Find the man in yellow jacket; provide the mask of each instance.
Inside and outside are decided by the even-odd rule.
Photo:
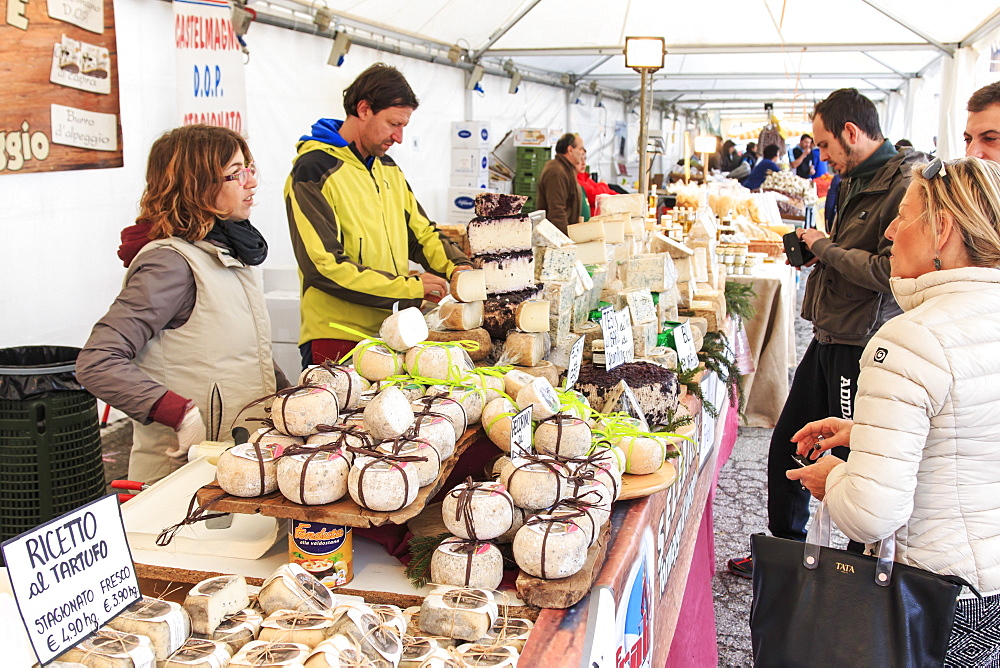
[[[386,153],[391,146],[402,141],[403,130],[419,102],[402,74],[394,68],[378,62],[366,70],[343,92],[346,120],[320,119],[297,145],[297,154],[284,191],[293,248],[299,268],[301,284],[301,322],[300,347],[304,366],[342,357],[363,337],[377,336],[380,325],[398,303],[399,309],[420,305],[424,297],[436,301],[449,292],[447,280],[458,267],[469,268],[470,260],[438,230],[418,203],[400,168]],[[419,263],[426,271],[416,276],[409,276],[409,260]],[[343,328],[330,327],[332,321]]]

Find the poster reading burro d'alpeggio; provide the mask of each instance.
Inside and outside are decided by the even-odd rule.
[[[120,117],[116,43],[112,0],[6,0],[5,10],[0,18],[0,140],[0,175],[34,172],[119,167],[123,165]]]

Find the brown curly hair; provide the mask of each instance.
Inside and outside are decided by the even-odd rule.
[[[188,125],[171,130],[156,140],[151,148],[147,165],[145,190],[140,201],[140,213],[135,222],[151,224],[150,240],[177,236],[193,242],[203,239],[212,228],[217,217],[225,214],[216,208],[215,202],[224,183],[221,179],[223,170],[238,150],[242,152],[247,166],[253,159],[246,141],[236,132],[226,128],[204,125]]]

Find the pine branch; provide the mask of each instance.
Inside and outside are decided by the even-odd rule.
[[[727,314],[731,317],[738,317],[738,326],[742,328],[744,322],[753,318],[756,313],[756,309],[753,304],[753,300],[756,295],[753,285],[732,281],[726,281],[724,290]]]
[[[432,556],[440,544],[446,539],[452,537],[450,533],[445,532],[434,536],[414,536],[408,542],[411,559],[405,568],[404,572],[415,588],[422,588],[430,581],[430,567]]]
[[[664,432],[675,433],[681,428],[693,424],[695,418],[688,413],[682,416],[677,416],[677,411],[674,409],[667,412],[665,421],[661,426],[656,429],[656,432]]]

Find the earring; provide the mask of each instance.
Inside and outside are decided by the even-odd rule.
[[[937,269],[938,271],[942,269],[941,261],[937,254],[937,252],[933,262],[936,271]]]

